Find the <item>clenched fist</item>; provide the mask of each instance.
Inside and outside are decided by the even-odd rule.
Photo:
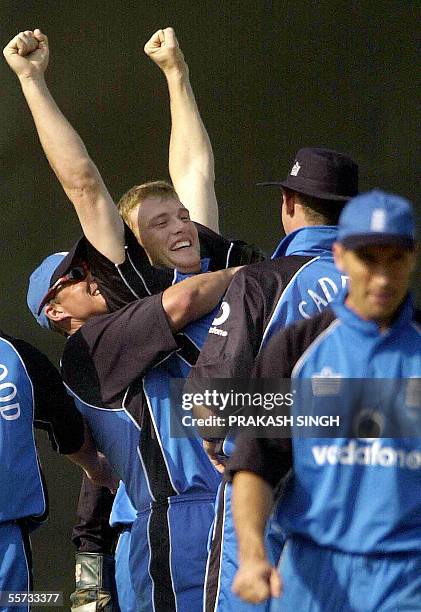
[[[11,68],[20,79],[25,78],[29,78],[43,75],[48,65],[49,56],[48,39],[38,28],[33,31],[27,31],[21,32],[13,38],[3,50],[4,57]]]
[[[145,44],[144,51],[160,68],[164,73],[174,70],[172,69],[187,70],[187,66],[185,62],[183,54],[180,48],[173,28],[170,27],[163,30],[161,29],[154,33],[150,40]]]
[[[271,597],[280,597],[282,590],[282,585],[281,578],[276,568],[270,565],[267,560],[253,560],[253,561],[240,564],[240,567],[233,582],[232,591],[243,600],[249,603],[256,604],[260,603]]]

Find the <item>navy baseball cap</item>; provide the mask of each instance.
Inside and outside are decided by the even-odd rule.
[[[50,330],[49,320],[45,313],[44,307],[40,312],[40,307],[44,298],[56,281],[67,273],[71,266],[75,257],[79,257],[85,246],[85,238],[81,237],[75,244],[69,252],[61,252],[55,253],[47,257],[43,261],[33,272],[30,277],[27,295],[27,304],[32,314],[40,326]]]
[[[260,186],[280,186],[307,195],[326,200],[339,201],[347,201],[358,194],[358,165],[347,155],[328,149],[322,148],[308,147],[300,149],[297,153],[292,167],[289,174],[285,180],[259,183]]]
[[[416,244],[414,215],[411,203],[403,197],[378,190],[373,190],[353,198],[344,208],[340,216],[337,240],[347,248],[353,250],[364,246],[387,245],[397,246],[407,249],[413,250]]]

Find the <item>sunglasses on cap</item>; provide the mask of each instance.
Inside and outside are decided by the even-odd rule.
[[[38,315],[40,314],[43,308],[56,294],[63,286],[69,283],[76,283],[81,281],[85,279],[88,275],[89,269],[86,263],[82,262],[80,265],[74,266],[64,275],[57,280],[49,289],[42,300],[38,310]]]

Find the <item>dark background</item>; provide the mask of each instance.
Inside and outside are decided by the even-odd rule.
[[[259,180],[285,178],[298,148],[311,145],[335,148],[351,155],[359,163],[362,191],[376,186],[401,193],[415,201],[419,217],[420,208],[417,175],[419,164],[418,135],[417,26],[420,16],[418,1],[310,1],[218,0],[152,2],[96,0],[52,0],[16,2],[0,0],[0,29],[3,45],[20,30],[40,27],[50,38],[51,55],[47,82],[63,111],[79,131],[115,199],[135,183],[167,177],[167,151],[169,131],[168,101],[164,77],[142,52],[144,43],[157,28],[174,26],[190,68],[192,84],[215,150],[216,184],[223,234],[256,242],[269,253],[281,237],[277,193],[254,187]],[[26,283],[31,271],[47,253],[68,249],[79,233],[77,219],[43,156],[16,78],[4,63],[0,67],[1,91],[0,140],[1,162],[0,200],[2,204],[2,328],[41,347],[57,364],[62,340],[37,328],[25,306]],[[80,473],[60,457],[53,456],[43,438],[39,440],[51,499],[51,520],[33,536],[37,589],[71,590],[73,586],[73,551],[70,539]],[[420,300],[419,267],[414,286]]]

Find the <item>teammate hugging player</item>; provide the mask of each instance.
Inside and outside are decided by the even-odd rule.
[[[173,442],[168,429],[169,383],[171,377],[184,377],[196,357],[213,317],[212,311],[217,305],[236,269],[222,270],[180,281],[190,275],[254,257],[254,250],[233,244],[217,235],[217,214],[213,182],[213,156],[189,86],[175,74],[172,108],[181,96],[190,110],[181,122],[185,129],[173,130],[171,141],[173,150],[177,141],[188,151],[206,149],[190,166],[183,155],[173,171],[191,171],[180,189],[186,193],[188,184],[202,206],[200,220],[210,224],[212,228],[199,227],[211,256],[201,259],[198,230],[172,186],[161,182],[138,186],[126,194],[121,206],[146,249],[142,253],[154,265],[178,270],[156,270],[156,276],[174,286],[143,301],[135,299],[152,290],[132,258],[133,236],[126,230],[97,169],[88,155],[81,140],[57,107],[45,83],[44,74],[48,61],[48,40],[41,31],[19,33],[4,50],[7,60],[18,76],[35,121],[42,145],[55,172],[76,209],[85,234],[91,244],[82,241],[66,256],[56,254],[46,259],[32,276],[28,298],[29,305],[38,322],[68,336],[63,363],[64,378],[84,415],[91,421],[97,443],[108,455],[127,486],[128,493],[138,512],[131,547],[131,578],[137,591],[138,610],[201,607],[209,527],[213,517],[213,504],[219,476],[206,457],[199,439]],[[115,291],[108,292],[99,266],[92,270],[92,261],[98,264],[98,254],[109,260],[114,276],[124,288],[126,303],[133,302],[113,315],[107,314],[116,307]],[[155,33],[151,45],[158,57],[181,59],[172,29]],[[189,323],[207,313],[208,317],[176,334]],[[185,524],[196,526],[188,531],[191,545],[187,545]],[[121,432],[121,445],[115,445],[116,430]],[[98,250],[92,257],[92,245]]]

